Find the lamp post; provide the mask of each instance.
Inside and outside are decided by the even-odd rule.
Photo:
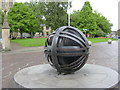
[[[69,13],[70,5],[70,1],[68,0],[68,26],[70,26],[70,11]]]

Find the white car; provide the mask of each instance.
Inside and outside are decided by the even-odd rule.
[[[2,43],[2,38],[0,38],[0,43]]]

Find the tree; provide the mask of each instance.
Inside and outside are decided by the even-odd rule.
[[[2,27],[4,19],[4,13],[0,8],[0,33],[2,31]]]
[[[75,11],[71,14],[71,25],[80,29],[80,30],[87,29],[87,33],[94,35],[92,36],[97,35],[95,34],[99,32],[100,29],[100,33],[104,34],[102,33],[106,34],[111,32],[111,30],[112,24],[108,21],[110,20],[106,20],[108,19],[106,18],[99,13],[95,12],[93,12],[92,5],[91,7],[90,2],[86,1],[84,4],[83,8],[81,10]]]
[[[44,2],[40,3],[42,2],[29,2],[31,3],[26,2],[25,4],[30,8],[31,8],[33,12],[36,19],[37,25],[36,29],[37,29],[38,32],[42,32],[42,28],[41,24],[44,24],[45,20],[44,19],[44,15],[45,3]]]
[[[92,8],[89,2],[87,0],[84,4],[83,8],[81,9],[82,10],[74,13],[73,14],[71,19],[73,19],[73,21],[71,20],[73,26],[75,21],[74,19],[78,20],[76,21],[77,23],[76,22],[77,28],[81,29],[79,30],[87,29],[87,33],[91,34],[95,34],[97,26],[96,21],[95,23],[95,19],[92,12]]]
[[[22,35],[23,32],[26,32],[31,34],[31,38],[36,31],[35,29],[36,25],[36,22],[35,17],[32,11],[29,7],[22,3],[15,3],[13,7],[11,8],[10,9],[8,13],[8,21],[11,28],[11,32],[20,32],[21,36],[21,38],[23,38]]]
[[[106,33],[101,30],[97,30],[95,36],[98,37],[105,37]]]
[[[71,25],[77,28],[82,29],[79,27],[80,23],[80,19],[79,21],[80,17],[80,10],[76,11],[74,11],[72,15],[71,13]]]
[[[66,2],[48,2],[50,3],[45,3],[45,9],[44,13],[45,19],[46,20],[45,23],[47,26],[52,26],[50,27],[54,30],[58,28],[59,27],[68,25],[67,24],[67,9],[68,3]]]
[[[36,19],[37,20],[37,24],[40,32],[41,30],[42,32],[42,26],[39,25],[46,24],[44,25],[49,26],[53,29],[51,30],[54,30],[59,27],[62,26],[67,25],[67,9],[68,3],[66,2],[41,2],[43,3],[39,2],[32,2],[28,3],[25,3],[26,5],[30,7],[33,11]]]
[[[96,19],[95,18],[97,25],[97,30],[102,30],[103,32],[107,34],[111,32],[111,28],[113,25],[114,24],[110,23],[110,21],[102,15],[96,11],[94,12],[94,16]]]
[[[3,23],[4,19],[4,13],[0,8],[0,23],[4,24]]]

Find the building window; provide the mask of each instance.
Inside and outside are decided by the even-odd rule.
[[[2,2],[2,8],[4,11],[5,7],[5,2]]]
[[[9,2],[9,7],[12,7],[13,3],[14,2]]]

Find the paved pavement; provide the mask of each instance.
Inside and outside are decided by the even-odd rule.
[[[13,50],[11,51],[2,53],[2,68],[0,68],[0,71],[2,71],[2,87],[5,88],[20,88],[20,86],[15,83],[13,79],[14,74],[21,69],[34,65],[43,64],[43,63],[47,63],[47,61],[45,59],[43,51],[44,47],[32,47],[30,48],[13,48]],[[113,42],[112,44],[108,44],[105,42],[106,43],[94,44],[90,47],[90,55],[87,63],[96,64],[106,66],[111,68],[117,71],[118,71],[118,42]]]
[[[90,55],[88,61],[88,63],[91,63],[105,66],[109,67],[117,71],[118,71],[118,42],[115,41],[111,44],[107,44],[107,42],[101,43],[100,44],[98,43],[94,44],[90,49]]]

